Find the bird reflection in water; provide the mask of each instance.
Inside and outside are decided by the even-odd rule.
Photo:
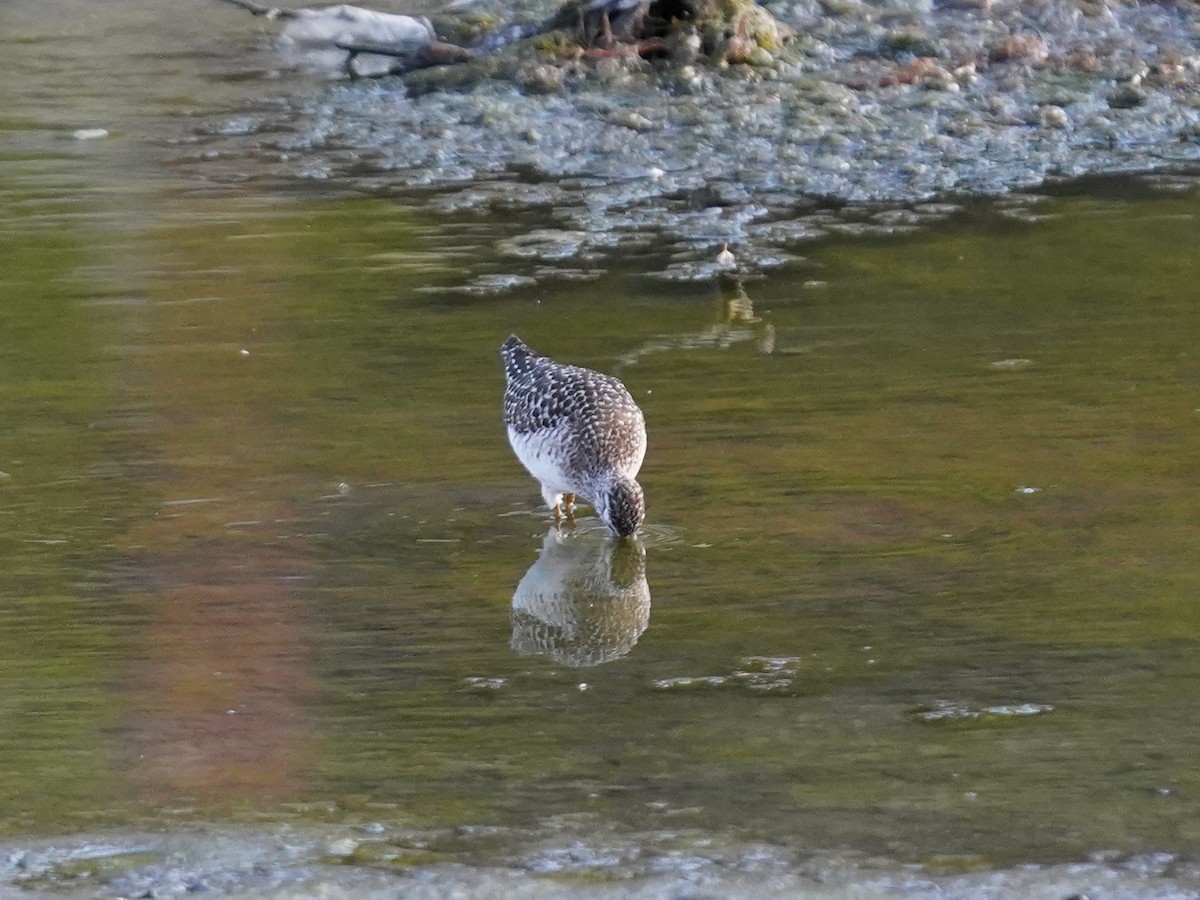
[[[648,626],[651,601],[645,566],[645,547],[634,538],[616,539],[604,532],[552,527],[547,533],[539,556],[518,584],[512,600],[512,649],[521,654],[540,654],[570,667],[590,667],[610,662],[627,654]]]

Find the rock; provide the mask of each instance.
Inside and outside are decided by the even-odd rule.
[[[1018,62],[1040,63],[1048,58],[1048,46],[1039,34],[1031,33],[1006,36],[992,43],[988,49],[988,60],[993,63]]]
[[[325,854],[329,857],[336,860],[342,860],[353,856],[359,845],[359,842],[352,838],[347,837],[333,841],[326,847]]]
[[[563,82],[563,72],[561,68],[549,65],[531,65],[521,67],[516,74],[516,81],[527,91],[534,94],[549,94],[554,93],[561,89]]]
[[[348,5],[341,5],[319,9],[304,9],[292,11],[279,37],[280,48],[295,66],[331,74],[346,73],[356,77],[373,77],[470,59],[472,53],[466,49],[439,41],[428,19],[396,14],[383,13]]]
[[[935,41],[922,31],[906,28],[887,32],[880,41],[877,50],[880,56],[892,60],[901,61],[916,57],[939,57],[939,49]]]
[[[1047,105],[1040,108],[1039,113],[1039,123],[1042,127],[1053,128],[1067,128],[1070,124],[1070,120],[1066,112],[1061,106],[1053,105]]]
[[[1115,109],[1129,109],[1137,107],[1146,102],[1148,96],[1145,90],[1130,83],[1121,86],[1107,98],[1108,105]]]

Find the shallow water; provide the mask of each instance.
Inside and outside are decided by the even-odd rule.
[[[420,196],[374,197],[268,177],[223,185],[169,169],[177,117],[237,104],[256,36],[223,7],[172,24],[144,82],[117,79],[86,22],[52,42],[50,16],[6,9],[21,74],[6,85],[0,227],[2,478],[0,623],[0,834],[8,838],[228,822],[260,828],[361,825],[446,834],[403,861],[519,862],[533,872],[602,870],[629,857],[562,848],[589,839],[712,856],[749,843],[799,857],[832,850],[945,869],[1069,862],[1099,853],[1191,855],[1197,842],[1197,553],[1195,504],[1200,262],[1194,252],[1200,193],[1171,181],[1091,181],[1042,199],[956,203],[939,225],[896,236],[825,236],[767,279],[665,285],[646,276],[672,263],[652,246],[610,256],[584,279],[544,278],[498,295],[458,290],[481,276],[535,271],[504,252],[532,228],[531,216],[436,212]],[[556,534],[502,434],[498,344],[511,331],[559,358],[620,374],[645,410],[651,441],[643,478],[651,512],[638,548],[614,548],[585,511],[575,529]],[[126,48],[158,12],[148,0],[102,36]],[[74,138],[85,127],[108,127],[108,139]]]

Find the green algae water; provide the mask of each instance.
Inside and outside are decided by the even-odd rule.
[[[1129,179],[1098,182],[1043,200],[960,203],[938,226],[892,236],[826,236],[767,277],[664,284],[652,248],[494,294],[460,288],[514,267],[497,247],[524,224],[502,216],[435,214],[406,198],[350,196],[337,185],[197,184],[125,155],[118,135],[96,146],[61,132],[86,123],[77,109],[52,107],[54,138],[36,138],[14,113],[4,126],[22,142],[1,156],[0,516],[0,835],[9,840],[233,823],[263,832],[314,824],[448,833],[453,837],[348,858],[369,867],[536,859],[535,872],[571,867],[541,845],[547,826],[579,834],[710,853],[753,841],[804,856],[830,850],[942,869],[1065,863],[1105,854],[1194,855],[1198,834],[1200,568],[1195,491],[1200,416],[1198,190]],[[574,529],[556,531],[503,435],[498,345],[513,331],[546,354],[620,375],[648,417],[647,525],[637,546],[615,549],[585,509]],[[601,880],[609,862],[572,859]],[[36,91],[13,107],[31,117]]]
[[[624,270],[581,285],[466,299],[425,292],[436,233],[390,201],[211,197],[138,236],[155,269],[128,273],[133,303],[92,298],[59,234],[11,233],[8,322],[6,400],[5,763],[0,772],[5,834],[151,821],[183,806],[203,817],[321,802],[411,822],[520,823],[584,812],[631,828],[680,825],[808,846],[851,846],[908,858],[973,853],[992,863],[1069,859],[1099,848],[1185,850],[1194,839],[1196,564],[1193,492],[1197,395],[1194,229],[1198,197],[1192,194],[1126,203],[1071,198],[1043,203],[1044,221],[1016,226],[981,210],[940,232],[878,241],[826,241],[803,263],[768,280],[665,291]],[[651,437],[644,477],[651,511],[643,543],[649,619],[599,667],[513,644],[513,592],[542,549],[549,522],[500,427],[498,342],[512,330],[557,356],[620,373],[646,411]],[[568,532],[586,562],[604,549],[593,517]]]

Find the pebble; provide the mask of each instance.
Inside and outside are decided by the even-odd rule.
[[[1108,97],[1108,105],[1115,109],[1129,109],[1140,106],[1146,102],[1148,96],[1146,91],[1136,85],[1129,83],[1120,87]]]
[[[344,858],[352,856],[359,846],[359,842],[351,838],[346,837],[332,842],[326,848],[326,855],[335,858]]]
[[[1068,114],[1061,106],[1053,105],[1048,105],[1041,108],[1039,112],[1039,122],[1042,127],[1049,128],[1065,128],[1069,126],[1070,122]]]

